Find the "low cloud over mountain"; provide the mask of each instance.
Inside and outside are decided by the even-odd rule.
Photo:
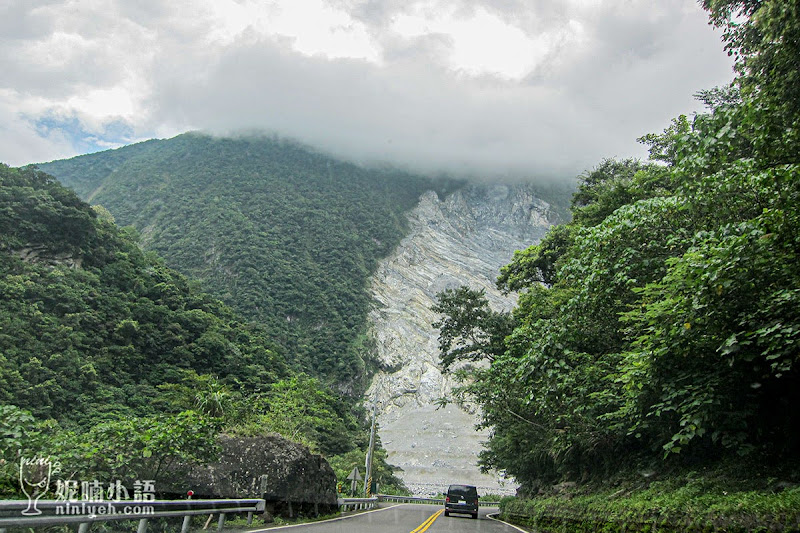
[[[0,28],[4,36],[0,66],[6,74],[0,88],[0,160],[18,165],[96,150],[140,139],[198,129],[221,134],[256,129],[293,137],[354,160],[400,164],[418,170],[542,176],[573,176],[608,156],[644,155],[634,138],[665,127],[671,117],[700,108],[690,97],[694,91],[727,82],[732,72],[717,32],[708,26],[706,14],[691,0],[654,5],[643,0],[576,0],[540,3],[437,0],[416,3],[367,0],[307,0],[266,4],[247,0],[135,2],[88,0],[84,2],[11,0],[0,7]]]

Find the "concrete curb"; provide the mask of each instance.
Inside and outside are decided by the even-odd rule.
[[[492,513],[485,515],[488,519],[496,521],[502,523],[523,533],[532,533],[528,530],[522,529],[520,527],[500,519],[497,517],[501,514],[499,513]]]

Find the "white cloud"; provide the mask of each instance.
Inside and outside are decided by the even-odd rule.
[[[0,162],[16,166],[22,165],[35,161],[46,161],[76,155],[70,139],[61,131],[43,131],[35,126],[31,121],[25,119],[26,103],[11,91],[0,89],[0,144]]]
[[[330,58],[361,58],[376,62],[380,62],[380,51],[362,22],[355,20],[346,12],[333,6],[323,0],[297,0],[279,3],[265,3],[257,1],[214,0],[208,5],[216,26],[209,35],[210,41],[229,46],[244,34],[250,37],[266,37],[271,36],[288,39],[293,50],[306,55],[320,55]]]
[[[451,50],[447,59],[448,65],[454,70],[476,75],[485,74],[494,74],[504,77],[519,79],[526,75],[548,51],[550,35],[546,34],[534,39],[529,37],[519,28],[505,22],[485,9],[480,7],[467,14],[460,14],[452,7],[447,11],[429,11],[424,4],[416,3],[411,13],[402,13],[392,20],[391,30],[405,37],[420,37],[431,34],[438,34],[449,37]]]
[[[54,0],[48,1],[8,0],[0,6],[0,71],[0,108],[4,125],[0,132],[0,161],[28,162],[64,156],[72,138],[75,151],[150,135],[174,134],[189,128],[221,132],[258,128],[296,137],[349,158],[390,161],[425,170],[467,170],[482,174],[503,173],[574,175],[607,156],[644,155],[633,139],[645,133],[662,129],[674,115],[700,108],[691,99],[692,92],[728,81],[732,75],[719,38],[693,0],[654,4],[643,0],[553,0],[549,2],[466,0],[282,0],[269,3],[255,0]]]

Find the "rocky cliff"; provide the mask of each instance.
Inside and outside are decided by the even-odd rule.
[[[220,437],[221,453],[217,462],[202,466],[191,466],[187,472],[177,472],[164,492],[182,496],[191,488],[197,498],[264,498],[267,502],[264,520],[270,522],[273,516],[293,517],[298,515],[313,516],[330,513],[337,509],[336,477],[334,471],[323,457],[310,453],[307,448],[277,435],[265,435],[257,437]]]
[[[437,410],[433,401],[448,394],[454,383],[440,372],[437,331],[430,325],[439,318],[430,309],[438,292],[463,285],[485,289],[492,306],[498,309],[510,309],[515,302],[495,289],[495,281],[500,267],[508,263],[516,250],[539,242],[551,224],[560,221],[558,212],[537,197],[529,185],[471,185],[441,200],[432,192],[424,193],[417,207],[409,214],[410,231],[393,254],[382,262],[372,280],[371,292],[378,305],[370,314],[371,332],[383,370],[376,375],[366,397],[370,401],[377,396],[381,440],[389,455],[388,461],[402,468],[400,475],[409,487],[419,494],[439,492],[451,482],[469,483],[482,487],[482,492],[514,490],[497,476],[481,475],[475,463],[485,434],[474,429],[479,414],[465,412],[453,405]]]

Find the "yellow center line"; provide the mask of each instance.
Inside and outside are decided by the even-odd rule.
[[[427,519],[419,526],[410,533],[424,533],[439,516],[443,513],[444,509],[440,509],[439,511],[435,513]]]

